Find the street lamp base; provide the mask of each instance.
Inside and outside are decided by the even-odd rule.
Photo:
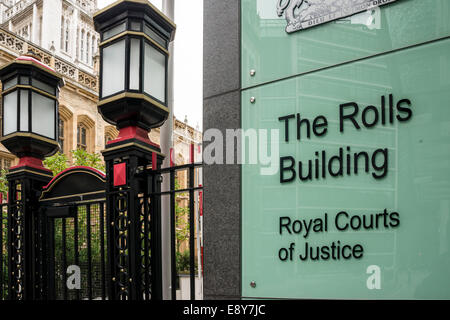
[[[137,126],[129,126],[119,129],[119,134],[117,138],[108,142],[107,141],[106,149],[108,149],[121,145],[131,142],[135,142],[139,144],[143,145],[155,151],[160,152],[160,146],[149,139],[148,135],[148,131],[144,129]]]
[[[38,170],[38,171],[51,176],[52,175],[52,171],[44,167],[42,160],[38,158],[29,156],[20,157],[18,165],[14,166],[9,169],[10,172],[18,171],[19,170],[28,168],[33,170],[34,171]]]

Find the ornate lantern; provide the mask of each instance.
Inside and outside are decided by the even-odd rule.
[[[62,78],[53,70],[42,63],[31,54],[19,58],[3,67],[0,71],[0,79],[2,83],[2,112],[3,116],[2,137],[0,141],[8,150],[20,158],[18,167],[27,166],[45,170],[42,164],[42,159],[55,153],[59,148],[57,133],[58,113],[58,100],[59,88],[64,85]]]
[[[168,46],[174,35],[176,25],[146,0],[122,0],[114,3],[94,15],[95,29],[101,34],[100,53],[100,95],[98,109],[105,121],[117,126],[119,130],[119,138],[108,143],[115,144],[121,141],[130,139],[151,144],[148,138],[148,130],[163,125],[169,114],[167,106],[167,76]]]
[[[157,202],[153,202],[154,208],[151,213],[152,228],[151,233],[151,262],[142,264],[142,253],[146,248],[142,241],[142,228],[141,203],[138,195],[160,191],[160,186],[155,183],[150,185],[146,176],[137,174],[137,170],[151,167],[156,170],[162,163],[164,158],[158,145],[153,144],[148,137],[149,130],[161,126],[169,116],[167,105],[167,83],[168,47],[174,36],[175,24],[146,0],[119,0],[94,15],[94,24],[101,37],[100,50],[100,94],[98,108],[104,120],[116,126],[119,130],[119,137],[109,142],[102,153],[105,159],[107,177],[106,198],[109,220],[108,255],[110,259],[111,282],[109,296],[111,300],[141,299],[162,299],[162,265],[159,224],[160,214],[156,207]]]

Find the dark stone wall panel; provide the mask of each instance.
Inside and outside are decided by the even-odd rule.
[[[240,299],[241,293],[241,172],[240,165],[234,164],[214,164],[205,166],[203,172],[204,196],[204,299]],[[240,54],[240,0],[204,0],[204,97],[203,120],[204,131],[212,128],[219,129],[223,135],[225,148],[226,129],[241,129]],[[209,144],[205,141],[204,148]],[[236,153],[236,144],[234,149]]]
[[[204,52],[203,63],[204,67],[203,94],[205,98],[240,89],[240,0],[204,0],[204,32],[203,36],[204,42]]]
[[[241,214],[240,188],[241,182],[241,167],[237,164],[212,164],[204,166],[203,174],[204,192],[204,246],[205,268],[204,288],[205,298],[218,299],[220,295],[229,298],[239,298],[241,282],[240,278],[241,270],[240,250],[241,242],[241,232],[240,228]],[[240,128],[240,91],[235,91],[230,93],[204,100],[204,123],[210,128],[215,128],[220,130],[225,139],[226,129],[233,129]],[[225,140],[224,142],[224,160],[225,158]],[[236,144],[233,150],[236,154]],[[209,144],[205,142],[205,147]]]

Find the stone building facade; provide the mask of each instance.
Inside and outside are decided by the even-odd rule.
[[[92,16],[97,9],[97,0],[0,0],[0,67],[31,50],[46,64],[62,75],[65,81],[65,86],[60,90],[59,107],[60,122],[59,127],[59,135],[61,150],[71,159],[70,151],[79,148],[98,153],[105,148],[106,142],[117,137],[118,131],[115,127],[105,122],[97,111],[99,58],[98,53],[99,34],[95,32]],[[178,164],[189,161],[189,144],[194,143],[198,152],[201,141],[201,132],[174,118],[173,126],[174,130],[174,162]],[[0,143],[0,168],[7,168],[18,162]],[[159,128],[150,132],[150,137],[153,142],[159,143]]]

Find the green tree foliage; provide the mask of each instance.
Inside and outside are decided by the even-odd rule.
[[[8,189],[8,182],[6,178],[7,170],[3,169],[1,169],[0,174],[0,192],[2,195],[4,200],[5,198],[6,200]]]
[[[85,166],[92,167],[99,170],[104,171],[105,169],[105,165],[99,153],[89,153],[85,150],[81,149],[71,151],[73,158],[73,166]],[[54,155],[49,157],[44,160],[44,166],[51,170],[53,173],[55,175],[68,168],[69,168],[69,161],[66,155],[62,153],[58,152]]]
[[[189,222],[189,208],[180,205],[178,199],[187,195],[186,193],[176,193],[175,209],[176,219],[175,223],[176,231],[176,268],[179,273],[189,273],[190,269],[190,253],[189,249],[181,251],[181,246],[184,242],[189,240],[190,233]],[[175,180],[175,190],[182,189],[177,178]],[[197,264],[197,260],[195,258],[195,271],[198,267]]]
[[[179,273],[188,273],[190,270],[190,251],[188,250],[186,250],[182,252],[176,252],[176,256],[177,270]]]
[[[99,153],[89,153],[85,150],[81,149],[76,149],[78,150],[73,150],[71,151],[74,161],[74,165],[77,166],[85,166],[92,167],[96,169],[104,171],[105,170],[105,166]]]
[[[45,167],[51,170],[52,171],[53,175],[55,175],[69,167],[69,161],[66,155],[62,153],[58,152],[56,154],[50,157],[47,157],[43,162]]]
[[[185,193],[177,193],[176,196],[175,206],[176,220],[176,244],[177,254],[179,254],[181,245],[184,241],[188,240],[189,236],[189,208],[180,206],[178,201],[178,198],[182,197],[186,195]],[[175,180],[175,190],[181,189],[177,177]]]

